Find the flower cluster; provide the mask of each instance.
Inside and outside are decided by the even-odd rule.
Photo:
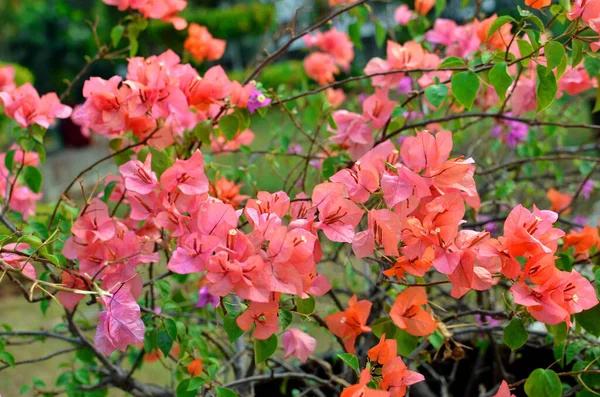
[[[325,85],[336,80],[334,76],[340,72],[339,67],[348,72],[351,63],[354,58],[354,45],[347,34],[333,28],[325,32],[317,32],[314,36],[308,35],[304,36],[304,41],[308,48],[315,47],[320,51],[311,53],[304,61],[304,68],[308,76],[314,80],[320,85]]]
[[[254,87],[253,83],[246,86],[230,81],[220,66],[211,67],[202,78],[189,64],[181,64],[179,56],[169,50],[162,54],[146,58],[136,57],[129,60],[127,76],[125,82],[118,75],[106,80],[95,76],[85,82],[83,94],[86,99],[85,103],[77,109],[73,116],[79,125],[84,125],[95,133],[117,137],[129,131],[141,139],[148,138],[148,144],[157,148],[166,148],[183,137],[184,131],[192,130],[199,122],[214,118],[221,113],[226,101],[240,108],[246,108]]]
[[[213,37],[205,26],[201,26],[192,22],[188,29],[189,36],[184,43],[184,47],[198,62],[209,61],[214,61],[220,59],[224,54],[226,46],[226,41],[213,38]]]
[[[166,22],[172,23],[176,30],[181,30],[187,28],[187,21],[183,18],[176,16],[179,12],[186,8],[187,4],[187,0],[162,0],[158,1],[152,0],[103,0],[104,4],[115,6],[122,11],[129,9],[135,10],[141,13],[145,18],[162,20]]]

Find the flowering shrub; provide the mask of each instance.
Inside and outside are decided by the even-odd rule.
[[[31,84],[16,85],[11,67],[0,67],[0,99],[5,117],[14,120],[13,145],[2,155],[0,196],[4,207],[0,219],[7,231],[0,239],[0,281],[15,283],[29,302],[40,302],[43,314],[51,303],[64,308],[64,324],[42,331],[12,330],[9,318],[0,336],[0,370],[32,361],[14,359],[12,345],[31,335],[68,342],[73,347],[35,361],[77,351],[52,391],[34,383],[36,394],[107,395],[111,386],[138,396],[253,395],[261,383],[283,380],[275,386],[281,395],[404,396],[457,395],[526,396],[597,395],[599,379],[598,230],[579,202],[593,195],[599,125],[583,122],[581,108],[598,83],[596,0],[551,6],[548,2],[526,2],[544,13],[518,7],[518,17],[493,15],[461,24],[438,17],[443,7],[429,0],[396,8],[393,26],[383,27],[369,1],[330,1],[331,15],[300,31],[294,23],[283,46],[259,59],[245,81],[233,81],[219,64],[198,71],[172,50],[144,57],[135,53],[148,19],[161,19],[182,30],[188,23],[179,16],[187,1],[103,0],[107,4],[130,12],[90,62],[119,58],[129,50],[126,76],[88,77],[83,86],[84,102],[73,109],[61,103],[70,93],[39,95]],[[45,129],[69,116],[86,134],[106,136],[112,153],[78,174],[55,204],[45,223],[32,219],[41,196]],[[305,44],[304,70],[316,86],[301,92],[261,85],[260,72],[296,42]],[[199,63],[221,59],[227,44],[199,24],[190,24],[183,48]],[[386,54],[366,61],[363,74],[342,78],[354,68],[355,51],[361,45],[360,28],[369,19],[375,20],[376,42]],[[102,177],[91,191],[83,182],[81,200],[68,195],[78,180],[104,161],[115,161],[119,172]],[[173,380],[162,385],[141,382],[135,375],[144,362],[161,361]],[[278,147],[263,145],[270,134],[263,121],[284,118],[296,132],[282,136]],[[280,189],[260,190],[255,161],[264,156],[273,167],[268,179],[281,175]],[[335,18],[351,18],[349,34],[327,24]],[[457,370],[468,363],[469,381],[455,383]],[[529,348],[550,352],[552,359],[542,363]],[[510,368],[522,353],[529,364],[526,370]],[[294,159],[286,169],[277,158]],[[493,355],[486,370],[482,363],[486,354]],[[443,368],[454,360],[452,372]]]

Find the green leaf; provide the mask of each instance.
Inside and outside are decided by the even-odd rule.
[[[538,113],[546,109],[554,102],[558,88],[555,76],[553,73],[547,74],[544,66],[538,64],[537,67],[536,93],[537,101],[537,107],[536,111]]]
[[[164,320],[165,328],[167,332],[167,334],[172,338],[170,339],[176,340],[178,335],[177,326],[176,322],[172,319],[168,318]]]
[[[42,175],[40,171],[37,167],[29,166],[25,166],[22,172],[22,176],[25,183],[34,193],[38,193],[41,191],[42,181]]]
[[[590,56],[586,56],[585,58],[584,56],[584,66],[586,70],[590,76],[597,76],[600,72],[600,59],[594,58]]]
[[[547,68],[546,73],[548,74],[552,73],[552,70],[561,63],[562,59],[566,56],[565,51],[564,45],[560,43],[555,41],[549,41],[544,47],[544,54],[546,58],[547,62]]]
[[[4,161],[5,167],[6,167],[8,171],[12,171],[14,164],[14,157],[16,153],[16,149],[14,149],[7,152]]]
[[[566,363],[567,365],[571,363],[584,348],[586,347],[584,342],[580,341],[576,341],[568,345],[566,349]]]
[[[173,162],[167,151],[163,150],[158,150],[150,147],[150,153],[152,154],[151,165],[152,169],[156,174],[159,179],[163,172],[171,166]]]
[[[520,319],[513,318],[505,329],[504,328],[503,339],[504,343],[513,350],[515,350],[523,346],[526,342],[528,338],[528,333]]]
[[[23,385],[20,389],[19,394],[21,395],[25,393],[26,393],[31,390],[31,386],[27,385]]]
[[[560,380],[558,376],[554,371],[538,368],[530,374],[524,386],[525,392],[529,397],[562,397],[562,389]]]
[[[572,43],[572,60],[571,64],[573,68],[580,64],[583,59],[583,42],[580,40],[574,39]]]
[[[186,379],[179,383],[176,390],[176,396],[179,397],[194,397],[198,394],[197,393],[194,389],[194,391],[189,391],[188,389],[191,382],[191,380],[190,379]]]
[[[235,137],[239,129],[239,119],[235,115],[232,114],[221,117],[219,120],[218,125],[221,131],[226,138],[230,140]]]
[[[213,130],[212,122],[207,120],[200,123],[194,128],[193,133],[196,139],[204,144],[210,144],[210,136]]]
[[[533,53],[534,51],[531,45],[528,41],[522,39],[518,39],[517,42],[519,53],[523,56],[527,56]],[[530,62],[530,58],[526,58],[521,61],[521,62],[523,66],[527,66]]]
[[[110,34],[111,40],[113,47],[117,48],[120,41],[123,35],[125,28],[123,25],[118,25],[114,27],[113,27]]]
[[[445,9],[447,4],[447,0],[436,0],[435,3],[435,10],[434,14],[435,18],[438,18],[444,10]]]
[[[475,73],[471,71],[466,71],[455,74],[452,78],[452,92],[457,101],[468,109],[471,109],[477,94],[480,84],[479,79]]]
[[[293,317],[292,313],[288,310],[283,310],[283,309],[279,311],[279,324],[283,332],[291,323],[293,319]]]
[[[1,360],[6,363],[12,367],[15,367],[15,360],[12,354],[8,353],[10,352],[2,351],[4,352],[0,352],[0,360]]]
[[[376,29],[376,43],[379,48],[380,48],[384,45],[387,34],[385,27],[384,27],[379,23],[375,23]]]
[[[531,21],[539,28],[541,32],[544,32],[545,30],[545,26],[541,19],[535,15],[531,14],[532,15],[527,16],[527,19]]]
[[[165,357],[167,357],[171,349],[173,344],[173,340],[169,334],[165,329],[161,329],[158,333],[157,338],[157,344],[158,348],[162,351]]]
[[[216,387],[216,397],[238,397],[238,394],[232,390],[227,388],[220,387]]]
[[[437,69],[455,68],[462,67],[466,67],[466,64],[463,59],[454,56],[450,56],[443,61]]]
[[[269,338],[265,340],[261,340],[255,339],[254,342],[255,358],[255,362],[257,365],[265,361],[274,354],[277,349],[278,343],[277,335],[273,334]]]
[[[312,296],[308,296],[310,297],[306,299],[302,299],[298,297],[295,299],[297,310],[300,313],[308,315],[313,313],[315,309],[315,298]]]
[[[489,76],[491,82],[497,94],[503,101],[506,97],[506,92],[513,82],[512,78],[508,72],[508,68],[506,62],[500,62],[495,65],[490,71]]]
[[[494,20],[488,32],[487,38],[488,38],[496,32],[505,24],[511,22],[516,22],[515,19],[509,16],[501,16]]]
[[[448,87],[445,85],[439,84],[441,85],[432,85],[428,86],[425,90],[425,94],[426,98],[434,107],[438,108],[447,96],[448,92]]]
[[[597,337],[600,337],[600,321],[597,320],[600,319],[600,305],[596,305],[596,306],[590,309],[584,311],[575,315],[576,322],[584,329],[591,334]]]
[[[355,22],[349,26],[348,32],[352,42],[359,49],[363,49],[360,30],[361,30],[361,25],[363,25],[359,22]]]
[[[195,391],[202,387],[206,382],[206,379],[203,378],[199,376],[191,379],[188,385],[187,390],[188,391]]]
[[[351,353],[342,353],[337,355],[343,361],[351,368],[355,370],[358,373],[360,369],[359,364],[359,362],[357,356]]]
[[[224,326],[226,332],[230,341],[230,342],[234,342],[245,332],[241,329],[240,329],[236,322],[237,317],[242,313],[238,311],[229,311],[225,317],[223,318]]]
[[[155,285],[158,289],[160,293],[161,299],[165,300],[168,299],[171,293],[171,286],[168,280],[159,280],[155,282]]]

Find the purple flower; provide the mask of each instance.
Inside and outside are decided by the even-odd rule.
[[[290,145],[288,148],[288,153],[291,154],[301,154],[303,150],[302,146],[300,145]]]
[[[525,141],[528,133],[528,126],[525,124],[517,121],[511,120],[502,122],[491,129],[490,134],[493,137],[503,141],[509,148],[513,148],[520,143]],[[510,116],[510,112],[506,114]]]
[[[412,81],[410,77],[408,76],[404,76],[400,82],[398,86],[398,93],[401,94],[406,94],[412,91]]]
[[[199,290],[199,299],[197,305],[196,303],[196,307],[201,308],[208,306],[206,305],[210,305],[216,308],[219,304],[219,298],[216,296],[210,294],[206,285]]]
[[[252,114],[259,108],[265,107],[269,105],[272,101],[272,99],[265,96],[260,90],[254,89],[251,94],[248,100],[248,111]]]
[[[590,196],[594,188],[594,181],[593,181],[590,179],[589,179],[584,182],[584,183],[581,190],[582,195],[584,196],[586,200],[590,200]]]
[[[368,97],[368,95],[364,93],[360,93],[362,94],[359,94],[358,98],[359,104],[361,104],[362,106],[362,104]]]
[[[588,224],[588,221],[586,217],[584,216],[575,216],[573,219],[573,223],[584,226]],[[575,227],[574,230],[576,230],[578,232],[582,230],[582,228],[580,227]]]

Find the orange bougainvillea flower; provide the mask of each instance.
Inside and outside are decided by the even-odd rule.
[[[224,202],[226,204],[231,204],[236,210],[242,202],[246,200],[249,196],[240,194],[240,191],[244,184],[236,184],[233,182],[228,180],[224,177],[222,177],[215,183],[210,182],[209,190],[210,194]]]
[[[424,287],[410,287],[398,295],[390,312],[390,316],[396,325],[410,334],[416,336],[424,336],[429,335],[436,330],[437,324],[432,315],[420,306],[428,302],[425,289]]]
[[[370,381],[371,377],[370,373],[368,369],[364,369],[360,375],[359,383],[355,385],[350,386],[344,389],[340,397],[391,397],[390,392],[386,391],[377,390],[368,388],[367,385]]]
[[[432,266],[432,262],[435,258],[435,252],[433,247],[427,247],[422,256],[411,259],[404,256],[398,257],[394,265],[389,269],[382,272],[389,277],[396,277],[400,279],[407,273],[416,276],[422,277]]]
[[[418,13],[422,15],[427,15],[431,9],[432,9],[435,4],[435,0],[415,0],[415,5],[414,3],[415,11]]]
[[[354,346],[357,336],[363,333],[371,331],[371,328],[366,326],[366,323],[371,310],[372,304],[370,301],[366,300],[357,301],[356,294],[348,302],[349,307],[344,311],[331,314],[326,317],[325,321],[330,331],[338,337],[344,340],[344,346],[347,352],[352,353],[356,352]]]
[[[386,339],[386,335],[384,332],[381,336],[379,343],[373,347],[368,351],[368,356],[371,361],[377,362],[382,365],[385,364],[397,356],[397,341],[394,339]]]
[[[213,37],[205,26],[201,26],[192,22],[188,29],[189,36],[184,43],[184,48],[199,62],[203,62],[204,60],[213,61],[220,59],[223,55],[226,47],[226,41],[213,38]]]
[[[194,359],[188,366],[188,373],[193,376],[191,377],[196,377],[200,375],[202,372],[203,368],[203,364],[201,359]]]
[[[394,359],[384,365],[382,369],[382,380],[379,385],[381,389],[390,391],[391,397],[404,397],[408,388],[406,387],[425,380],[424,376],[416,372],[408,370],[401,357],[395,357]]]
[[[572,232],[568,234],[563,237],[564,245],[565,250],[566,249],[572,246],[576,247],[574,250],[575,254],[581,254],[586,253],[594,246],[598,244],[599,240],[599,235],[598,228],[586,226],[579,232]]]
[[[560,214],[567,215],[570,211],[570,207],[572,200],[572,195],[566,193],[562,193],[557,190],[551,187],[547,192],[546,196],[550,200],[551,204],[551,210]]]
[[[551,2],[551,0],[525,0],[525,4],[528,6],[538,9],[550,6]]]

